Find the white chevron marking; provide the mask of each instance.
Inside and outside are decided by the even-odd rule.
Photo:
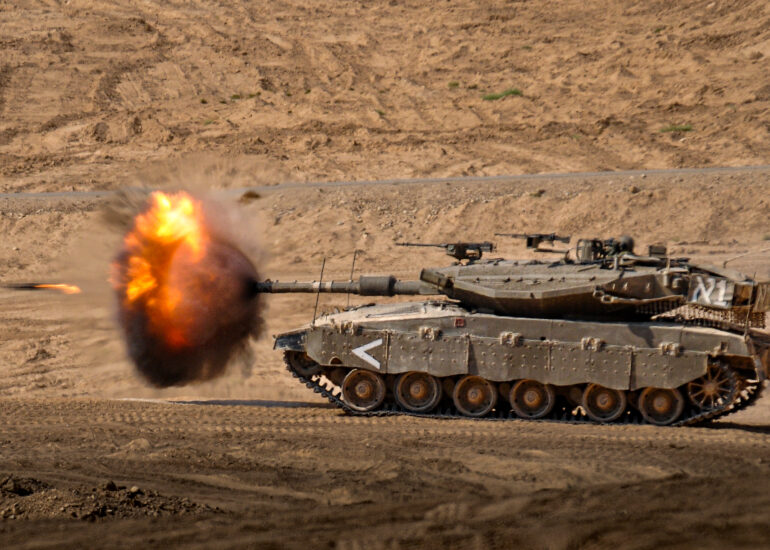
[[[367,344],[361,346],[352,350],[352,353],[375,368],[379,370],[381,365],[379,361],[367,353],[367,351],[383,344],[383,340],[384,339],[380,338]]]

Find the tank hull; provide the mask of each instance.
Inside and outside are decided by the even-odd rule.
[[[344,375],[354,370],[369,372],[392,385],[394,380],[409,373],[422,373],[450,387],[464,377],[477,377],[493,385],[502,396],[519,381],[530,381],[572,396],[572,404],[581,404],[577,394],[592,384],[634,398],[648,388],[682,393],[693,392],[691,382],[706,380],[713,365],[728,365],[737,380],[754,380],[761,391],[761,381],[767,378],[770,342],[722,330],[658,322],[597,322],[503,316],[469,311],[454,303],[425,301],[367,306],[319,318],[312,325],[276,337],[275,347],[291,353],[300,353],[339,383]],[[690,403],[686,413],[694,417],[703,413]],[[495,410],[506,409],[503,401]]]

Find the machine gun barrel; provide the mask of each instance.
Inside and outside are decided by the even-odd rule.
[[[400,281],[392,276],[362,276],[357,280],[340,281],[284,282],[272,281],[254,282],[254,293],[328,293],[353,294],[365,296],[425,295],[436,295],[441,293],[430,285],[418,280]]]
[[[430,247],[445,248],[450,245],[443,243],[425,243],[403,242],[395,242],[396,246],[415,247]]]

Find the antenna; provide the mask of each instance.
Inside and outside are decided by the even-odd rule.
[[[753,251],[734,256],[724,261],[722,267],[726,267],[727,263],[740,258],[751,255],[764,253],[770,251],[770,247],[755,251]]]
[[[311,326],[314,326],[317,314],[317,311],[320,297],[321,287],[323,281],[323,277],[325,266],[326,257],[324,256],[322,264],[318,287],[317,288],[317,293],[315,305],[313,318]]]
[[[750,298],[749,306],[747,312],[745,324],[744,329],[744,339],[746,339],[748,335],[750,327],[751,320],[751,316],[756,298],[756,289],[752,289],[751,300]],[[756,273],[755,271],[753,278],[754,281],[756,281]]]
[[[353,282],[353,278],[356,260],[357,254],[357,249],[355,249],[354,252],[352,262],[350,276],[349,280],[350,278],[351,283]],[[350,304],[350,286],[348,286],[347,299],[347,306],[346,306],[349,310]]]

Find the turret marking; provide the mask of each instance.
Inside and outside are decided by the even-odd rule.
[[[735,287],[734,283],[728,282],[728,279],[713,277],[705,277],[701,275],[692,275],[691,286],[688,301],[692,303],[719,308],[729,308],[731,304]]]

